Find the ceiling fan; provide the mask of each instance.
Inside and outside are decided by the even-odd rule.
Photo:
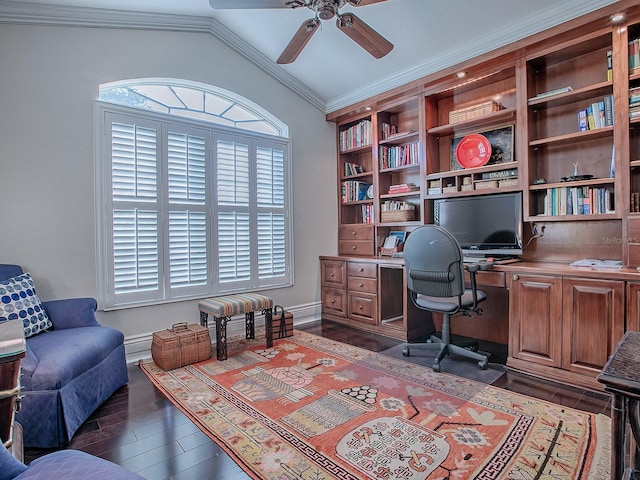
[[[387,0],[242,0],[209,0],[210,6],[215,9],[259,9],[282,8],[295,8],[306,7],[315,13],[314,17],[303,22],[285,49],[277,60],[278,65],[291,63],[296,59],[320,25],[322,20],[331,20],[335,15],[337,27],[359,45],[378,60],[390,52],[394,45],[387,40],[354,14],[350,12],[340,13],[339,11],[344,5],[363,6],[381,2]]]

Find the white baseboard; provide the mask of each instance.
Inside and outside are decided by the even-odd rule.
[[[151,345],[153,332],[150,333],[126,337],[124,343],[127,363],[137,363],[138,361],[151,358]],[[287,311],[291,312],[293,316],[294,327],[315,321],[321,320],[321,306],[320,302],[292,307],[285,307]],[[239,335],[243,335],[245,331],[245,320],[244,315],[239,315],[231,318],[227,325],[227,338]],[[255,317],[255,327],[264,327],[264,316],[258,313]],[[215,324],[210,323],[208,326],[212,341],[215,345]]]

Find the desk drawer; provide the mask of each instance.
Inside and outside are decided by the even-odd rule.
[[[377,293],[377,280],[374,278],[357,277],[349,276],[348,279],[348,290],[351,292],[359,292],[375,294]]]
[[[476,273],[476,279],[477,285],[480,289],[484,286],[491,286],[505,288],[506,286],[506,279],[505,272],[499,271],[480,271]],[[465,280],[467,283],[470,282],[469,272],[465,272]]]
[[[338,239],[341,241],[352,241],[359,240],[357,241],[367,240],[372,241],[374,237],[373,234],[373,225],[363,224],[359,225],[355,224],[350,224],[346,225],[339,225]]]
[[[377,323],[377,318],[376,314],[377,308],[377,297],[374,295],[359,293],[354,294],[349,293],[348,297],[349,314],[349,318],[366,323],[375,324]]]
[[[352,276],[369,278],[376,279],[377,277],[377,263],[357,262],[348,262],[347,272],[350,277]]]
[[[339,255],[349,255],[372,256],[374,252],[373,240],[339,240],[339,244],[338,249],[339,251]]]
[[[323,287],[321,291],[322,299],[322,312],[325,313],[345,317],[346,313],[347,294],[345,290],[336,289]]]

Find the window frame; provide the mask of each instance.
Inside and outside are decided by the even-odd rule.
[[[171,115],[94,100],[94,136],[96,246],[98,305],[101,310],[111,310],[203,298],[216,295],[288,287],[294,283],[293,267],[292,180],[291,143],[290,139],[178,116]],[[111,182],[111,118],[127,117],[138,120],[143,124],[160,125],[161,129],[174,124],[179,132],[194,131],[206,132],[206,188],[207,282],[201,289],[189,287],[180,288],[171,287],[169,263],[169,227],[168,218],[171,205],[168,193],[168,159],[166,149],[166,132],[158,130],[157,148],[160,161],[158,167],[158,265],[159,287],[155,295],[138,294],[116,296],[114,286],[114,270],[112,210],[113,206]],[[257,244],[252,241],[251,252],[251,281],[220,285],[219,278],[218,251],[215,247],[218,233],[216,221],[218,211],[215,187],[216,177],[215,144],[217,138],[230,138],[246,142],[255,153],[257,147],[268,146],[282,149],[284,157],[283,173],[284,193],[284,258],[285,268],[280,280],[275,281],[271,278],[262,282],[255,278],[258,272],[257,255]],[[250,172],[252,203],[249,208],[255,220],[259,210],[255,184],[256,172]],[[251,222],[252,239],[256,239],[257,223]]]

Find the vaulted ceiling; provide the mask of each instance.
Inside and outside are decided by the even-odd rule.
[[[381,59],[375,59],[338,29],[334,21],[324,21],[294,63],[277,65],[276,60],[301,24],[315,15],[308,8],[286,9],[232,9],[216,10],[210,7],[209,0],[73,0],[0,1],[0,23],[7,21],[52,24],[82,24],[83,20],[113,25],[152,22],[156,25],[191,25],[200,31],[204,28],[296,91],[324,112],[331,112],[442,69],[616,2],[611,0],[388,0],[361,7],[344,6],[342,11],[351,11],[394,44],[394,49]],[[238,6],[248,0],[237,0]]]

